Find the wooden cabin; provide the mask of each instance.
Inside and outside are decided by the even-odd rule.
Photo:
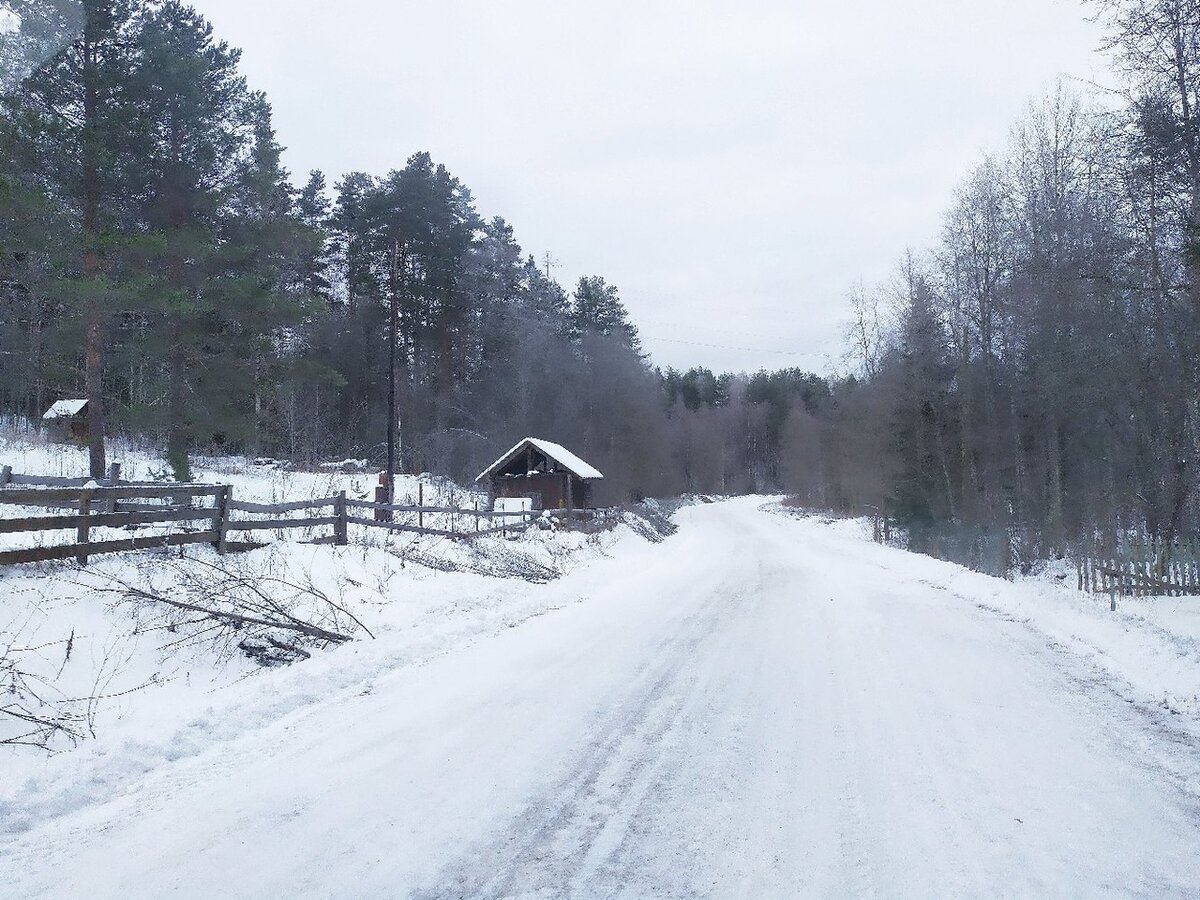
[[[42,415],[42,421],[46,424],[49,439],[55,443],[67,444],[86,441],[88,436],[87,413],[88,401],[84,399],[59,399]]]
[[[531,498],[535,509],[592,509],[592,485],[603,477],[601,472],[565,448],[550,441],[525,437],[477,477],[476,483],[488,482],[490,498]]]

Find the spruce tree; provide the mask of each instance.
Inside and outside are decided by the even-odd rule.
[[[634,352],[640,353],[640,344],[636,329],[629,320],[627,311],[619,296],[617,288],[606,283],[605,279],[599,276],[581,277],[573,295],[572,318],[573,333],[577,340],[588,334],[614,338]]]
[[[325,177],[319,170],[314,170],[296,198],[295,211],[298,220],[304,227],[298,251],[298,272],[300,289],[308,296],[324,301],[331,309],[335,303],[330,269],[333,261],[330,230],[331,224],[331,204],[326,192],[327,188]]]

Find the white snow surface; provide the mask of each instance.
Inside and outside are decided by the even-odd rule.
[[[497,512],[528,513],[532,513],[532,498],[514,498],[498,497],[493,499],[493,511]]]
[[[1150,613],[1151,600],[1111,614],[1103,603],[1042,581],[1012,584],[868,541],[857,524],[780,515],[753,498],[687,507],[677,514],[680,531],[661,545],[621,536],[557,581],[536,585],[461,573],[379,572],[377,639],[356,641],[292,666],[222,683],[203,692],[177,690],[180,706],[128,717],[76,751],[52,757],[16,780],[6,762],[0,773],[0,895],[7,897],[877,897],[1195,897],[1200,886],[1200,731],[1197,727],[1200,657],[1194,610]],[[357,580],[380,564],[370,548],[319,548]],[[318,548],[292,546],[278,565],[293,567]]]
[[[276,503],[328,497],[343,489],[351,498],[373,500],[378,473],[332,471],[363,460],[339,460],[315,472],[288,469],[278,460],[255,460],[249,457],[194,455],[191,461],[194,481],[211,484],[233,484],[236,499],[265,503]],[[59,477],[81,477],[88,475],[88,455],[86,450],[75,446],[49,443],[44,435],[15,433],[10,429],[0,433],[0,464],[10,465],[15,473]],[[397,503],[416,504],[419,484],[424,484],[424,498],[427,505],[448,505],[455,502],[468,506],[483,495],[461,489],[443,479],[428,475],[396,475]],[[108,461],[121,464],[121,478],[130,481],[148,481],[167,477],[167,466],[160,454],[116,440],[109,440]]]
[[[481,480],[494,470],[504,464],[516,453],[528,444],[532,445],[565,468],[584,479],[603,479],[603,475],[599,470],[587,463],[570,451],[556,443],[538,438],[528,437],[520,441],[477,476],[476,482]]]

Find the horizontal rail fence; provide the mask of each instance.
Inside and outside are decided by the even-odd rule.
[[[113,486],[141,484],[147,486],[157,486],[161,482],[131,482],[121,478],[122,467],[120,463],[110,463],[106,477],[97,479],[89,477],[67,477],[40,475],[30,475],[14,473],[11,466],[7,465],[0,466],[0,488],[15,486],[61,487]]]
[[[1077,586],[1082,591],[1124,596],[1200,596],[1200,543],[1194,539],[1174,542],[1154,541],[1135,541],[1114,552],[1091,551],[1079,555],[1076,560]]]
[[[222,533],[301,528],[333,527],[334,531],[332,538],[335,543],[342,545],[348,543],[345,527],[345,493],[323,498],[268,504],[237,500],[232,497],[232,488],[229,488],[230,495],[226,501],[226,511],[221,521]],[[234,512],[239,512],[271,516],[271,518],[247,519],[235,519],[230,515]],[[296,517],[295,513],[305,511],[318,511],[332,509],[331,513]]]
[[[477,537],[497,533],[514,533],[530,526],[538,514],[530,511],[497,511],[463,507],[390,504],[357,500],[345,500],[347,509],[372,512],[372,516],[349,514],[346,521],[361,526],[379,528],[394,532],[406,532],[460,539]],[[472,520],[472,528],[465,530],[454,528],[438,528],[425,526],[425,515],[441,515],[451,517],[455,525],[460,517]],[[395,520],[397,514],[415,516],[415,521],[399,522]]]
[[[86,564],[91,555],[202,543],[221,544],[222,498],[229,489],[225,486],[178,484],[173,485],[128,485],[92,487],[7,487],[0,489],[0,504],[55,510],[71,509],[75,515],[47,515],[19,518],[0,518],[0,534],[33,533],[69,530],[75,533],[75,542],[0,551],[0,565],[68,559]],[[91,530],[100,528],[123,529],[159,524],[193,523],[208,523],[196,530],[95,541]],[[197,506],[195,501],[212,498],[213,504]]]
[[[347,498],[344,492],[328,497],[270,504],[234,499],[231,485],[120,482],[117,466],[106,480],[18,475],[7,466],[0,468],[0,505],[45,509],[56,514],[0,519],[0,534],[75,531],[75,542],[0,551],[0,565],[74,558],[85,565],[89,557],[105,553],[209,543],[222,553],[227,549],[229,534],[270,530],[332,528],[332,534],[316,542],[347,545],[349,525],[456,539],[471,539],[491,534],[514,534],[533,526],[542,511],[500,511],[466,507],[376,503]],[[202,523],[199,529],[110,540],[93,540],[94,528],[134,528],[158,525],[187,525]],[[596,511],[551,511],[556,518],[595,519]],[[451,528],[426,525],[426,516],[449,518]],[[465,528],[458,527],[465,518],[470,524]]]

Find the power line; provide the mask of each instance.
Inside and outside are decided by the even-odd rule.
[[[650,340],[695,346],[716,349],[730,350],[743,352],[764,353],[787,356],[802,357],[819,357],[823,355],[814,352],[800,351],[791,351],[754,347],[734,346],[661,337],[644,333],[640,336]]]
[[[699,324],[693,321],[681,322],[650,316],[644,316],[631,313],[631,317],[635,322],[648,322],[673,328],[687,328],[696,329]],[[722,327],[720,331],[724,334],[732,334],[770,340],[777,338],[779,334],[767,334],[760,332],[752,332]],[[783,320],[773,320],[778,321],[782,324]],[[794,324],[792,321],[787,324]]]

